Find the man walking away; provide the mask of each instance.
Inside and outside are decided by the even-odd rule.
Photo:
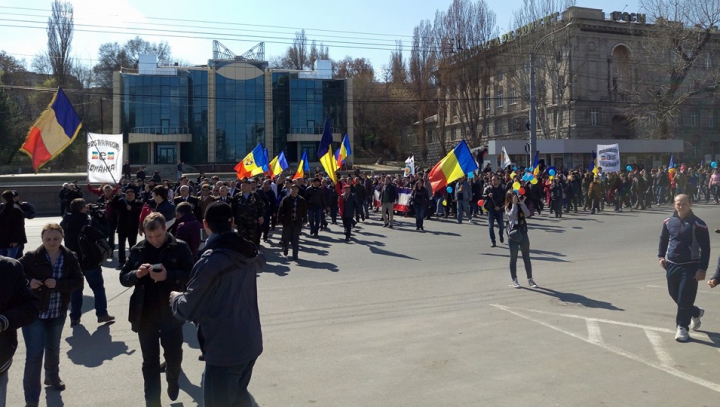
[[[299,242],[299,237],[303,226],[307,221],[307,204],[305,200],[299,193],[300,190],[298,184],[292,184],[290,194],[284,197],[280,204],[278,212],[278,221],[283,225],[282,238],[283,255],[288,256],[289,245],[292,245],[292,254],[293,260],[298,260]]]
[[[392,179],[390,176],[386,176],[384,184],[380,192],[381,204],[381,209],[384,226],[385,227],[393,228],[393,224],[394,204],[398,197],[397,187],[392,183]]]
[[[685,342],[689,339],[688,328],[695,330],[699,329],[704,310],[694,305],[699,281],[704,280],[710,256],[710,246],[708,228],[706,224],[692,212],[689,197],[683,193],[674,198],[675,214],[664,221],[660,238],[658,256],[660,266],[666,270],[666,274],[669,293],[677,305],[676,323],[677,329],[675,340],[681,342]]]
[[[205,368],[203,380],[204,407],[255,406],[253,398],[247,389],[255,362],[262,352],[262,335],[257,298],[257,276],[265,265],[265,257],[259,253],[255,244],[232,232],[233,222],[233,212],[228,204],[217,202],[210,205],[205,214],[203,225],[209,236],[205,251],[193,269],[185,292],[175,291],[169,294],[173,312],[177,318],[196,322],[198,338],[205,360]]]
[[[361,210],[355,194],[351,192],[351,188],[350,184],[344,184],[344,191],[340,199],[339,207],[345,234],[345,240],[346,242],[350,241],[353,224],[353,217]]]

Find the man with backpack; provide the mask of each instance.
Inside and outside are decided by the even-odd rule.
[[[105,235],[98,229],[99,224],[88,216],[88,206],[83,198],[79,198],[72,201],[70,207],[70,212],[63,217],[61,224],[65,232],[65,246],[74,252],[78,257],[82,271],[94,295],[96,315],[99,323],[104,323],[114,321],[116,317],[108,315],[107,302],[101,264],[107,257],[108,253],[103,251],[98,245],[103,246],[107,249],[109,245],[105,239]],[[72,293],[70,312],[71,326],[79,325],[82,313],[83,295],[82,290],[77,290]]]

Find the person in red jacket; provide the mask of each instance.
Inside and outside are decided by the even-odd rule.
[[[176,238],[186,242],[190,248],[194,258],[197,259],[197,256],[200,244],[200,234],[203,226],[196,218],[193,212],[194,209],[191,203],[186,202],[182,202],[176,206],[176,216],[177,222],[173,225],[172,232]]]

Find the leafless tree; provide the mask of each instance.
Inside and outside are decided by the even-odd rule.
[[[121,45],[117,42],[101,44],[98,51],[98,63],[93,67],[93,71],[96,77],[97,85],[104,88],[112,88],[113,80],[113,72],[119,71],[123,68],[138,69],[139,55],[146,54],[156,54],[159,64],[164,65],[170,65],[172,62],[172,55],[171,48],[167,42],[153,43],[147,41],[138,36]]]
[[[646,11],[648,22],[653,24],[638,30],[640,37],[640,50],[632,53],[626,83],[617,83],[614,91],[621,92],[627,89],[629,102],[628,116],[632,124],[642,137],[665,139],[676,137],[683,111],[688,105],[700,106],[708,101],[716,103],[720,82],[720,62],[717,57],[720,52],[718,26],[720,22],[720,0],[640,0],[641,8]]]
[[[416,102],[417,120],[419,125],[418,136],[418,141],[422,158],[426,162],[428,154],[428,145],[426,125],[428,117],[440,112],[436,104],[437,96],[434,73],[437,68],[437,51],[435,42],[436,38],[433,31],[433,24],[428,20],[423,20],[414,28],[408,74],[413,98]],[[445,132],[438,132],[443,136]]]
[[[51,15],[48,19],[47,33],[48,39],[46,56],[51,67],[53,76],[55,77],[59,86],[65,86],[68,82],[69,77],[72,69],[72,59],[70,54],[74,30],[74,11],[72,3],[60,0],[53,0],[51,8]]]

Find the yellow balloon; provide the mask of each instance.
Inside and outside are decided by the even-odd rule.
[[[521,186],[522,185],[518,182],[514,182],[512,186],[514,190],[519,190]]]
[[[529,182],[534,185],[538,183],[538,180],[537,179],[533,179]]]
[[[444,205],[442,206],[447,206],[447,201],[445,200],[443,200],[442,204]]]
[[[552,176],[549,176],[549,180],[553,181],[552,180],[556,177]]]
[[[514,172],[513,171],[510,175],[510,178],[513,179],[516,177],[516,173]]]

